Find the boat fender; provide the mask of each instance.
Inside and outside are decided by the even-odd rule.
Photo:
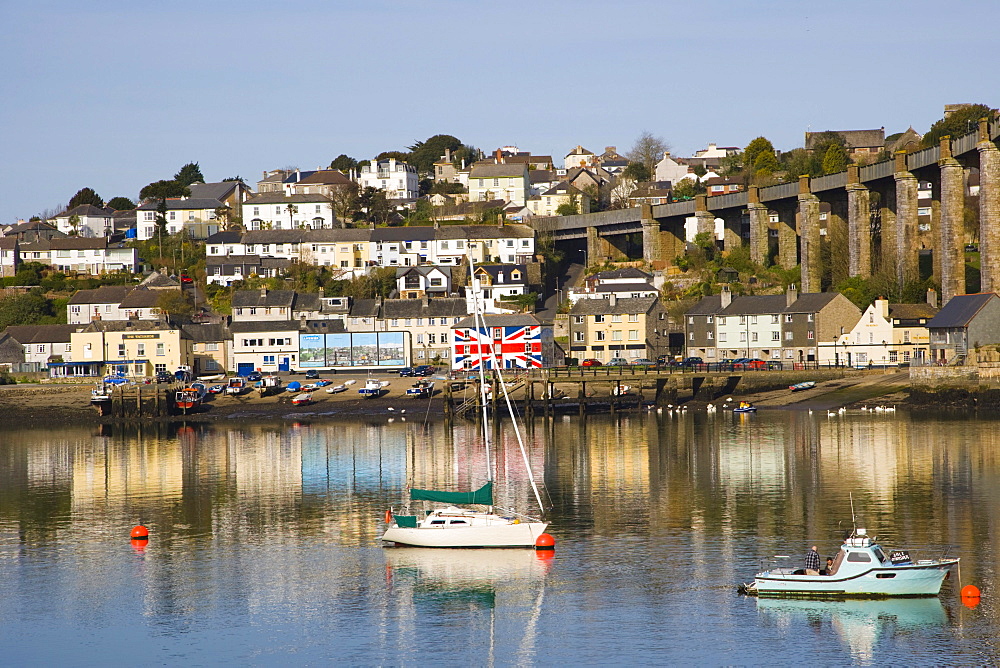
[[[519,524],[520,522],[520,520],[515,518],[512,523],[515,524]]]
[[[390,508],[386,510],[385,515],[385,523],[388,524],[392,522],[392,512],[391,508]]]

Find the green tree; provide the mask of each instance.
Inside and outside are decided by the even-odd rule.
[[[972,104],[960,108],[943,118],[935,122],[921,140],[921,144],[924,148],[935,146],[940,142],[941,138],[947,135],[955,138],[976,130],[980,118],[993,118],[998,111],[984,104]]]
[[[625,178],[630,179],[638,183],[647,182],[652,179],[652,172],[643,162],[629,162],[628,166],[623,170],[622,175]]]
[[[222,182],[239,182],[244,183],[244,179],[239,175],[232,177],[227,177],[223,179],[222,178]]]
[[[341,171],[342,173],[347,174],[352,170],[358,168],[358,161],[355,159],[345,154],[339,154],[330,164],[328,168]]]
[[[68,218],[68,223],[71,229],[69,236],[78,236],[79,232],[80,218],[78,215],[74,214]]]
[[[631,162],[637,162],[643,164],[651,175],[655,172],[655,166],[663,157],[664,152],[670,149],[668,144],[660,137],[654,135],[647,131],[643,131],[625,156]]]
[[[408,162],[416,168],[420,174],[433,174],[433,164],[449,151],[456,152],[463,147],[462,141],[452,135],[440,134],[431,137],[424,141],[418,141],[408,148],[410,152]]]
[[[191,315],[194,311],[194,305],[190,296],[181,290],[164,290],[162,294],[157,298],[156,307],[170,316],[184,316]]]
[[[185,186],[188,186],[194,183],[204,183],[205,180],[200,169],[199,163],[195,162],[190,162],[181,167],[178,173],[174,175],[173,180]]]
[[[749,167],[756,167],[756,162],[759,155],[763,153],[769,153],[773,156],[775,152],[772,142],[763,136],[759,136],[751,141],[746,147],[743,152],[743,165]]]
[[[190,189],[185,185],[173,180],[162,180],[148,184],[140,192],[140,199],[147,201],[158,201],[157,208],[156,232],[158,240],[159,261],[161,266],[163,261],[163,237],[166,233],[166,214],[167,210],[166,201],[169,198],[181,197],[190,195]]]
[[[673,186],[672,194],[672,198],[676,200],[685,200],[694,198],[697,195],[706,192],[706,186],[701,182],[696,179],[685,178],[681,180]]]
[[[136,208],[136,203],[130,199],[122,196],[117,196],[107,202],[107,207],[117,211],[121,211],[130,210]]]
[[[105,205],[103,200],[92,188],[86,187],[78,191],[70,200],[66,209],[72,209],[79,205],[88,204],[101,208]]]
[[[580,213],[577,198],[574,194],[570,199],[570,201],[559,205],[556,210],[556,215],[561,216],[576,215]]]
[[[25,293],[12,295],[0,298],[0,331],[11,325],[22,325],[41,324],[45,319],[53,316],[51,305],[38,287]]]
[[[836,143],[830,143],[823,158],[822,168],[824,174],[832,174],[846,170],[850,160],[846,150],[843,145]]]
[[[399,151],[384,151],[375,157],[375,161],[382,161],[394,158],[398,161],[407,162],[410,153]]]
[[[764,180],[772,176],[779,168],[779,163],[776,156],[773,151],[762,151],[757,154],[753,164],[753,173],[754,181]]]
[[[444,195],[449,194],[459,194],[466,193],[467,189],[460,183],[444,181],[438,181],[433,184],[430,190],[430,194],[440,194]]]
[[[391,213],[389,205],[386,197],[385,191],[368,186],[360,193],[358,198],[359,208],[365,212],[366,221],[378,224],[383,224],[387,222]]]

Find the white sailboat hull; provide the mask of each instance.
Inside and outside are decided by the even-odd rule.
[[[542,522],[523,522],[516,524],[510,523],[478,526],[401,528],[395,525],[390,526],[383,535],[382,541],[404,546],[454,548],[533,548],[537,539],[545,530],[548,525]]]

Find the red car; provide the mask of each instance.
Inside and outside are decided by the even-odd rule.
[[[193,283],[193,279],[187,275],[183,274],[180,276],[180,280],[182,284],[191,284]]]
[[[761,370],[766,369],[766,364],[763,360],[757,359],[750,359],[734,363],[732,368],[743,370]]]
[[[603,364],[600,360],[594,359],[585,359],[581,362],[580,366],[586,367],[595,366],[603,366]]]

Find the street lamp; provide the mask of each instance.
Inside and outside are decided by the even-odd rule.
[[[588,264],[588,257],[587,250],[585,249],[579,249],[578,252],[580,252],[584,254],[584,274],[586,274],[586,272]]]
[[[837,350],[838,341],[839,337],[835,335],[834,340],[834,347],[835,351],[834,362],[834,366],[839,367],[839,358]]]

